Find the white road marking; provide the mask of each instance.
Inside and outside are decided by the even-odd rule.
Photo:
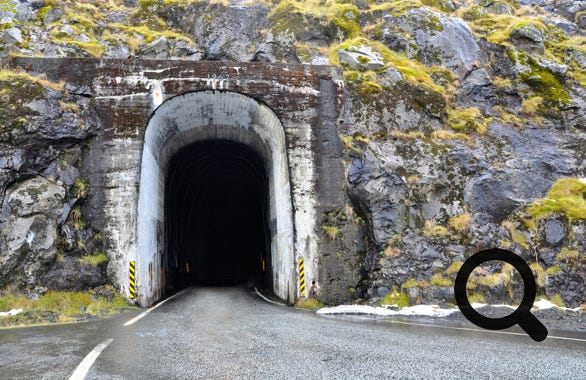
[[[68,380],[83,380],[91,367],[95,361],[101,353],[114,339],[110,338],[99,344],[89,353],[85,357],[81,362],[76,368],[73,373]]]
[[[182,291],[181,291],[166,299],[162,301],[156,305],[148,309],[134,318],[126,322],[123,326],[129,326],[135,323],[144,317],[149,313],[165,303],[166,302],[175,297],[184,291],[183,289]]]
[[[257,295],[267,302],[280,306],[286,306],[285,304],[277,302],[274,301],[269,299],[260,293],[258,289],[256,287],[254,288]]]
[[[521,333],[502,331],[497,331],[485,329],[466,328],[464,327],[447,326],[410,322],[391,320],[376,320],[380,322],[410,325],[428,327],[468,331],[488,333],[501,334],[523,336],[528,336],[527,334]],[[554,339],[576,341],[582,342],[586,342],[586,339],[564,337],[554,336],[548,335],[546,339]],[[344,316],[358,319],[362,319],[372,321],[373,319],[366,317],[347,315]]]

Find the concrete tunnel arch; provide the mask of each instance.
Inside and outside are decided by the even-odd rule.
[[[142,156],[137,218],[138,250],[136,260],[137,290],[137,300],[141,306],[149,306],[165,294],[165,200],[166,172],[170,161],[177,152],[191,144],[208,140],[226,140],[242,144],[253,149],[264,160],[268,183],[268,207],[270,234],[270,271],[272,275],[272,289],[279,298],[295,299],[297,280],[295,266],[293,213],[285,130],[277,115],[266,105],[246,95],[229,91],[206,90],[187,93],[167,99],[153,113],[146,128]]]

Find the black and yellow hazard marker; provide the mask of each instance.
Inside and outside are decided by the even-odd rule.
[[[299,257],[298,261],[299,263],[299,277],[300,295],[304,297],[306,293],[305,284],[304,264],[304,261],[302,257]]]
[[[136,290],[135,269],[135,261],[130,261],[129,272],[129,298],[131,299],[135,299],[136,295]]]
[[[190,273],[190,269],[189,264],[186,260],[185,266],[187,275],[188,274]]]

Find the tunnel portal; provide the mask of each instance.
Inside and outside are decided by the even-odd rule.
[[[199,141],[183,148],[170,159],[166,177],[165,209],[167,290],[176,290],[190,284],[231,285],[245,282],[250,285],[266,288],[270,287],[270,253],[270,233],[268,215],[268,180],[263,158],[250,147],[234,141],[214,139]]]
[[[83,215],[102,236],[108,281],[130,300],[141,306],[149,306],[162,298],[172,282],[178,280],[177,271],[192,259],[207,263],[213,272],[201,275],[193,262],[190,270],[197,282],[220,278],[213,270],[217,267],[228,273],[231,269],[213,262],[238,260],[232,254],[238,250],[265,248],[267,285],[278,298],[290,303],[302,296],[300,265],[303,261],[306,284],[315,279],[320,283],[320,299],[330,303],[349,301],[359,277],[358,264],[362,249],[343,249],[340,240],[332,241],[322,228],[333,212],[352,212],[347,201],[346,174],[339,135],[348,133],[346,92],[341,68],[330,66],[276,63],[122,59],[11,57],[7,65],[57,83],[64,82],[68,92],[77,97],[82,115],[93,115],[87,120],[90,136],[83,171],[89,182],[89,193]],[[239,212],[227,207],[228,190],[233,184],[202,180],[205,170],[198,158],[194,176],[187,170],[169,169],[173,160],[176,167],[191,165],[191,159],[181,160],[182,155],[194,155],[208,143],[181,153],[185,147],[207,140],[227,140],[245,145],[261,156],[265,174],[264,184],[268,189],[263,196],[241,195],[264,203],[259,209],[266,214],[267,228],[259,225],[238,227]],[[194,252],[224,243],[226,253],[216,256]],[[238,175],[241,189],[252,187],[257,174]],[[183,177],[173,189],[166,189],[169,172]],[[203,236],[204,227],[217,228],[217,235]],[[193,200],[192,192],[204,192],[201,203]],[[346,224],[345,236],[352,231],[363,228]],[[357,230],[352,244],[360,244],[362,233]],[[228,165],[208,171],[229,171],[236,167]],[[214,213],[202,209],[215,202]],[[239,230],[256,231],[243,237]],[[263,237],[270,241],[262,246]],[[233,145],[236,152],[245,151]],[[245,154],[253,162],[257,159]]]
[[[147,306],[171,290],[193,283],[217,284],[241,282],[251,280],[268,288],[282,299],[294,299],[297,289],[293,213],[285,131],[281,122],[273,111],[261,102],[239,93],[227,91],[197,91],[172,97],[164,101],[154,112],[148,123],[142,155],[137,215],[138,250],[137,268],[139,303]]]

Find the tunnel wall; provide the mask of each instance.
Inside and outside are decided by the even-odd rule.
[[[335,248],[320,227],[325,214],[344,207],[346,186],[337,127],[344,106],[344,89],[340,70],[329,66],[290,65],[243,63],[61,58],[31,58],[17,57],[9,64],[63,83],[68,93],[91,98],[99,118],[99,131],[92,144],[83,168],[92,188],[83,214],[101,234],[106,242],[109,280],[127,296],[129,261],[137,261],[137,291],[141,305],[148,306],[160,297],[164,280],[160,270],[164,243],[161,239],[164,228],[162,221],[164,179],[163,166],[176,150],[188,143],[211,137],[221,137],[244,143],[258,151],[270,166],[271,223],[275,226],[272,251],[275,292],[284,299],[293,301],[299,294],[296,259],[304,257],[306,280],[320,279],[322,298],[341,302],[340,289],[357,285],[343,282],[343,273],[357,271],[351,267],[345,268],[342,260],[329,271],[320,264],[336,256]]]

